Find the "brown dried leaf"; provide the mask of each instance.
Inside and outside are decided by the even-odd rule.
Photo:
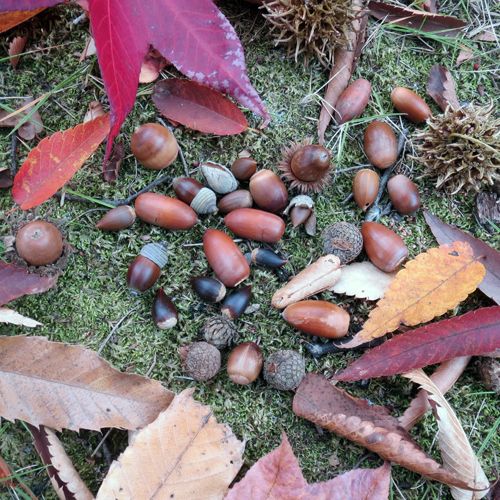
[[[426,89],[428,94],[444,112],[449,105],[454,109],[458,109],[461,107],[456,94],[455,83],[450,72],[443,66],[437,64],[432,66],[430,71]]]
[[[102,116],[106,114],[101,103],[98,101],[91,101],[89,104],[88,109],[84,116],[83,123],[85,123],[93,120],[100,116]]]
[[[85,59],[94,55],[97,53],[96,48],[95,41],[93,37],[89,36],[86,41],[85,47],[80,55],[79,61],[81,62],[85,60]]]
[[[58,497],[62,500],[93,500],[93,496],[75,469],[71,460],[66,453],[62,444],[53,430],[43,426],[38,428],[28,424],[31,433],[34,439],[35,447],[46,469],[53,487]]]
[[[497,42],[497,37],[494,31],[483,31],[479,33],[473,38],[475,41],[490,42]]]
[[[474,52],[466,46],[462,46],[462,47],[458,55],[455,63],[457,67],[466,62],[470,60],[474,57]]]
[[[43,425],[57,429],[66,428],[77,431],[82,428],[92,430],[99,430],[104,427],[114,427],[126,429],[135,429],[143,427],[155,419],[160,412],[167,407],[173,397],[173,393],[163,388],[160,383],[134,374],[121,373],[92,351],[82,347],[49,341],[43,337],[1,336],[0,343],[0,416],[12,421],[19,419],[36,426]]]
[[[159,415],[156,420],[137,433],[131,444],[112,465],[97,494],[97,500],[122,499],[132,499],[136,500],[156,498],[168,499],[223,498],[229,485],[236,475],[243,462],[242,458],[244,443],[238,440],[227,425],[217,423],[210,408],[195,401],[192,397],[193,389],[187,389],[176,396],[168,408]]]
[[[500,225],[500,195],[495,192],[487,193],[489,192],[481,192],[476,196],[475,203],[475,212],[478,222],[489,232],[493,234],[496,232],[496,226]]]
[[[151,83],[155,81],[159,76],[161,71],[169,64],[167,60],[155,49],[151,49],[146,55],[142,64],[140,73],[139,78],[139,83]]]
[[[110,156],[103,166],[103,173],[104,179],[108,182],[112,182],[116,180],[118,176],[120,170],[121,164],[123,160],[125,155],[125,151],[123,143],[119,141],[115,141],[112,148],[112,152]]]
[[[28,327],[35,327],[41,325],[39,322],[28,317],[24,316],[17,312],[11,309],[4,307],[0,307],[0,323],[8,323]]]
[[[25,118],[25,116],[31,113],[31,108],[36,102],[31,97],[23,100],[19,103],[19,107],[12,113],[0,109],[0,127],[16,127],[21,120]],[[22,139],[31,140],[35,138],[35,136],[43,131],[43,124],[39,113],[37,110],[32,113],[30,118],[18,128],[17,132]]]
[[[468,488],[467,483],[460,478],[445,469],[430,457],[415,443],[411,437],[399,424],[397,419],[391,416],[385,407],[370,405],[367,401],[351,396],[346,392],[332,385],[324,376],[317,374],[307,374],[298,388],[293,401],[293,410],[295,414],[371,450],[387,460],[398,464],[431,479],[463,488]]]
[[[18,36],[13,38],[9,45],[8,54],[10,57],[10,63],[13,68],[16,68],[18,64],[20,59],[20,55],[24,50],[27,40],[27,36]]]

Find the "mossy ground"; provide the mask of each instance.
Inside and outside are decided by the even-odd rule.
[[[199,302],[188,285],[189,277],[210,272],[200,246],[184,246],[199,243],[205,227],[223,227],[220,216],[205,218],[190,232],[169,232],[137,222],[133,227],[114,235],[100,232],[93,227],[103,211],[97,205],[51,200],[33,211],[39,216],[58,220],[75,251],[56,288],[44,294],[22,298],[11,305],[20,312],[44,323],[35,331],[3,325],[0,332],[7,335],[22,334],[41,335],[98,350],[116,323],[123,320],[103,349],[102,355],[120,370],[149,375],[176,391],[196,386],[196,398],[212,406],[219,419],[231,425],[236,435],[247,440],[245,468],[279,444],[281,431],[286,431],[308,481],[322,481],[360,465],[374,467],[382,463],[375,455],[330,433],[319,434],[311,424],[294,416],[291,409],[292,394],[275,391],[259,381],[246,388],[231,384],[223,370],[210,384],[195,383],[183,377],[177,353],[178,346],[194,340],[203,321],[218,309]],[[314,93],[327,81],[328,73],[317,64],[305,68],[285,58],[283,50],[274,48],[262,19],[254,9],[237,3],[223,6],[245,47],[250,78],[266,103],[273,119],[269,127],[261,132],[251,130],[237,137],[212,137],[180,128],[174,131],[189,164],[207,159],[229,164],[243,148],[249,149],[261,167],[276,168],[282,146],[315,134],[320,101]],[[53,48],[24,56],[17,71],[1,62],[0,96],[41,95],[78,70],[87,69],[60,92],[53,94],[41,110],[47,133],[72,127],[82,120],[90,100],[106,100],[95,57],[81,63],[78,59],[88,33],[86,24],[71,24],[79,10],[60,7],[45,13],[3,37],[2,53],[14,32],[30,32],[29,50]],[[454,69],[457,47],[392,31],[369,22],[369,41],[354,75],[371,80],[374,95],[364,116],[395,113],[388,98],[394,85],[408,86],[423,95],[430,65],[440,63]],[[346,365],[356,354],[332,355],[315,362],[303,349],[304,336],[290,328],[270,306],[270,297],[280,283],[276,275],[264,269],[253,269],[249,282],[253,287],[253,302],[261,305],[257,312],[238,321],[242,341],[259,340],[265,354],[281,348],[294,348],[306,354],[308,370],[330,373]],[[499,410],[497,397],[483,388],[472,363],[448,396],[490,479],[498,475],[497,467]],[[173,331],[157,331],[150,316],[153,291],[136,298],[129,295],[125,283],[126,268],[146,240],[167,240],[171,258],[159,284],[174,298],[180,313],[180,323]],[[322,254],[321,231],[328,224],[342,220],[360,223],[364,215],[352,204],[341,204],[350,191],[353,173],[340,171],[329,188],[316,197],[319,232],[315,238],[307,238],[302,230],[289,229],[277,248],[291,259],[287,271],[294,273]],[[83,479],[96,491],[110,463],[126,445],[126,433],[113,429],[98,452],[94,452],[103,435],[95,432],[63,433],[62,438]],[[159,174],[145,170],[128,154],[117,184],[105,184],[101,177],[102,148],[68,184],[74,191],[97,198],[121,198],[143,187]],[[54,498],[26,429],[21,423],[0,423],[0,453],[15,470],[24,469],[24,481],[42,498]],[[435,190],[431,179],[418,180],[424,206],[446,221],[456,224],[495,246],[499,241],[477,225],[473,213],[473,196],[448,196]],[[389,405],[397,416],[403,412],[416,391],[405,378],[372,379],[367,385],[349,384],[346,389],[377,404]],[[485,103],[494,98],[497,91],[491,76],[491,59],[477,72],[469,62],[453,72],[460,100]],[[394,466],[391,498],[449,498],[449,489]],[[402,233],[413,256],[436,244],[420,213],[413,217],[383,219]],[[338,171],[365,162],[361,147],[364,125],[350,126],[340,154],[335,128],[326,134],[336,154]],[[158,116],[149,96],[152,86],[141,86],[135,106],[122,129],[121,138],[128,147],[130,134],[138,124],[156,120]],[[428,415],[412,432],[422,447],[438,457],[435,420]],[[364,320],[373,305],[327,293],[323,295],[352,311],[354,328]],[[0,194],[0,233],[10,234],[4,216],[14,206],[9,192]],[[453,315],[491,303],[478,291],[453,311]],[[10,163],[10,140],[7,129],[0,130],[0,166]],[[474,22],[475,14],[467,0],[454,6],[448,1],[444,8]],[[33,146],[34,142],[20,146],[21,161]],[[170,169],[172,175],[183,175],[179,160]],[[171,188],[163,185],[158,191],[171,194]],[[477,91],[479,84],[485,89],[481,96]],[[11,498],[3,489],[0,498]],[[249,115],[252,127],[259,123]]]

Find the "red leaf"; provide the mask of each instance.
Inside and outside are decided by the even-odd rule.
[[[225,498],[225,500],[237,500],[242,499],[263,500],[267,499],[312,500],[317,499],[342,500],[349,498],[360,500],[384,500],[388,498],[390,479],[390,465],[386,463],[377,469],[354,469],[326,482],[307,484],[285,433],[283,433],[280,446],[257,461],[250,469],[242,480],[234,485]]]
[[[57,280],[57,276],[49,277],[43,277],[33,273],[29,273],[23,268],[0,261],[0,305],[3,305],[26,294],[35,294],[44,292],[54,286]]]
[[[31,151],[15,177],[12,191],[13,197],[23,210],[32,208],[47,200],[73,176],[104,139],[109,131],[109,115],[105,115],[62,132],[57,132],[51,136],[44,139]]]
[[[424,216],[427,223],[439,244],[444,244],[456,241],[466,241],[471,247],[474,254],[486,268],[486,274],[483,280],[479,285],[479,289],[498,304],[500,304],[500,253],[482,241],[452,225],[447,224],[434,215],[427,211],[424,211]]]
[[[220,135],[229,135],[238,134],[246,130],[248,125],[245,117],[238,107],[220,93],[204,85],[188,80],[173,78],[156,83],[152,99],[159,111],[167,118],[198,131]]]
[[[449,105],[454,109],[459,109],[460,105],[456,93],[454,80],[449,70],[442,66],[437,64],[432,66],[430,71],[426,89],[428,94],[438,105],[444,112]]]
[[[406,332],[391,339],[369,351],[352,363],[344,370],[335,376],[336,380],[351,381],[405,373],[411,370],[446,361],[460,356],[485,354],[491,352],[500,347],[500,306],[484,308],[453,318],[441,321],[412,330]]]

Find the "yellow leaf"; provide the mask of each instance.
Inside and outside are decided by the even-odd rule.
[[[474,256],[470,244],[463,242],[455,242],[448,245],[443,245],[420,254],[412,260],[398,273],[385,294],[371,313],[363,328],[350,342],[341,347],[351,348],[382,336],[397,329],[401,324],[412,326],[427,322],[453,308],[475,290],[485,276],[485,268]]]

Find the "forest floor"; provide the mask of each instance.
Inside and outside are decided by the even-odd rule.
[[[182,375],[177,348],[197,338],[200,327],[218,308],[200,303],[189,286],[189,277],[209,272],[199,241],[206,227],[223,228],[221,216],[206,217],[190,232],[169,232],[139,222],[118,234],[101,232],[93,227],[105,210],[97,205],[51,199],[31,213],[60,223],[74,252],[55,289],[15,301],[16,310],[44,324],[33,331],[1,324],[1,335],[33,334],[102,351],[102,356],[120,370],[152,376],[174,392],[194,386],[196,399],[211,405],[219,421],[227,422],[239,438],[247,440],[244,469],[278,445],[282,431],[286,431],[308,481],[322,481],[358,466],[377,467],[382,461],[362,448],[331,433],[319,433],[311,423],[295,417],[291,409],[292,393],[275,391],[260,380],[246,387],[231,384],[224,370],[210,383],[195,383]],[[178,127],[174,132],[189,165],[204,159],[229,165],[241,150],[249,149],[261,168],[276,168],[284,146],[309,136],[314,137],[328,71],[315,62],[306,68],[285,57],[283,49],[274,47],[268,28],[258,11],[245,3],[221,2],[221,7],[235,27],[245,48],[249,77],[266,104],[273,119],[268,129],[257,131],[258,120],[246,113],[253,129],[234,137],[212,137]],[[6,54],[9,39],[17,33],[29,33],[28,50],[53,48],[23,56],[17,71],[5,62],[0,62],[0,96],[40,96],[73,75],[72,80],[46,102],[40,110],[47,134],[80,124],[91,100],[107,101],[95,56],[80,63],[79,58],[89,32],[87,23],[71,23],[81,13],[77,8],[60,7],[49,10],[1,37],[2,54]],[[423,96],[430,67],[438,62],[452,70],[460,101],[486,104],[499,97],[490,58],[476,71],[470,61],[457,68],[455,63],[459,48],[456,41],[446,43],[387,28],[370,19],[366,45],[353,78],[368,78],[374,87],[371,101],[363,117],[385,115],[399,128],[402,122],[389,102],[393,86],[408,86]],[[331,223],[344,220],[360,225],[364,215],[353,203],[341,204],[351,190],[353,171],[346,169],[365,162],[362,146],[363,124],[345,127],[342,135],[335,126],[327,130],[328,147],[332,148],[337,172],[330,186],[315,198],[319,233],[313,239],[289,226],[277,249],[291,260],[286,269],[292,274],[322,255],[321,231]],[[237,322],[241,341],[258,340],[266,355],[280,348],[298,349],[307,358],[307,370],[331,374],[358,356],[353,353],[330,355],[316,361],[304,350],[305,337],[287,325],[270,305],[270,297],[280,285],[279,277],[266,269],[254,269],[248,282],[253,286],[253,301],[261,308]],[[448,396],[490,480],[498,476],[500,406],[496,395],[482,386],[473,360]],[[173,330],[159,331],[151,321],[152,290],[139,297],[130,296],[125,281],[127,266],[146,241],[167,240],[171,257],[159,283],[175,301],[180,313],[179,325]],[[127,433],[113,429],[99,448],[103,435],[96,432],[63,432],[62,439],[78,470],[95,493],[111,462],[126,447]],[[95,198],[123,198],[161,175],[144,169],[127,153],[118,182],[106,185],[101,176],[103,146],[68,184],[73,191]],[[34,447],[29,432],[22,423],[0,422],[0,453],[15,470],[23,469],[23,480],[41,498],[55,498]],[[435,189],[433,179],[420,179],[421,168],[406,159],[420,188],[423,207],[498,248],[499,241],[476,223],[473,194],[449,196]],[[402,413],[416,392],[407,378],[393,377],[372,380],[367,384],[344,384],[351,393],[389,407],[396,416]],[[450,498],[448,489],[395,465],[390,498]],[[414,217],[385,217],[382,221],[403,235],[412,257],[437,244],[426,225],[421,211]],[[129,153],[129,134],[140,124],[159,118],[150,98],[152,85],[141,85],[135,106],[119,135]],[[443,1],[442,10],[472,23],[473,29],[491,23],[478,1]],[[351,312],[353,330],[359,328],[374,304],[324,292],[323,298],[336,302]],[[411,431],[419,445],[439,459],[435,437],[437,428],[434,418],[428,415]],[[18,211],[6,218],[14,205],[8,190],[0,192],[0,235],[10,235],[12,217],[20,221],[31,215]],[[491,302],[478,290],[448,315],[460,314]],[[9,129],[0,129],[0,164],[10,163]],[[18,148],[21,163],[36,142],[32,141]],[[183,166],[179,160],[170,167],[171,175],[183,175]],[[158,187],[159,192],[172,194],[171,186]],[[165,76],[176,75],[167,67]]]

